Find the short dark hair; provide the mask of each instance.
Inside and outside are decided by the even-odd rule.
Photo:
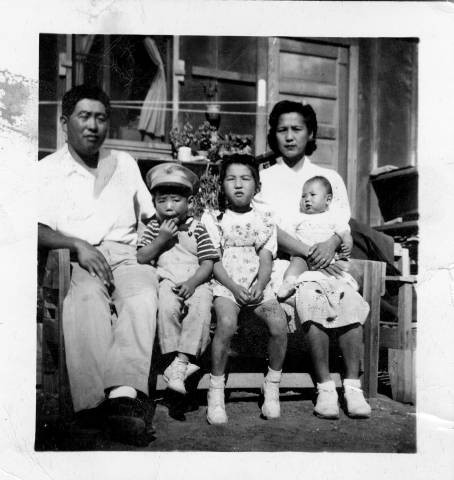
[[[326,177],[322,176],[315,176],[308,179],[305,183],[305,184],[318,182],[318,183],[322,184],[325,189],[327,194],[333,195],[332,186],[328,179]]]
[[[83,99],[87,99],[100,101],[104,106],[106,110],[106,114],[109,118],[111,110],[109,96],[99,87],[94,85],[82,84],[72,88],[64,94],[62,101],[62,115],[68,117],[73,113],[78,102]]]
[[[223,185],[228,167],[234,164],[239,164],[247,166],[251,172],[253,178],[255,182],[256,189],[260,188],[260,179],[258,165],[253,156],[246,154],[240,154],[236,153],[236,154],[227,155],[223,157],[220,167],[219,179],[220,187],[218,196],[218,200],[219,210],[223,212],[227,206]]]
[[[311,105],[293,101],[283,100],[275,104],[269,116],[269,122],[268,143],[270,147],[276,154],[280,155],[281,153],[277,146],[276,133],[278,122],[281,115],[289,113],[297,113],[302,116],[309,133],[312,134],[312,139],[308,140],[305,151],[305,155],[309,156],[317,149],[316,140],[317,128],[318,128],[316,115]]]

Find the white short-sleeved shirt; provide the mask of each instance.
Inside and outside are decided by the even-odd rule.
[[[291,235],[294,235],[293,227],[295,218],[300,214],[299,209],[303,186],[305,182],[314,176],[323,176],[328,179],[332,186],[333,198],[330,207],[330,212],[341,223],[348,224],[351,214],[346,188],[342,178],[336,171],[313,164],[308,157],[304,157],[293,167],[287,166],[282,158],[278,158],[276,164],[269,168],[261,170],[260,174],[261,184],[261,190],[254,198],[254,205],[259,209],[265,209],[271,211],[278,226]]]
[[[327,240],[335,234],[342,238],[342,234],[349,230],[348,224],[339,222],[338,218],[333,216],[331,211],[329,210],[325,212],[314,214],[299,213],[295,220],[292,231],[299,240],[307,245],[311,246],[316,243],[322,242]]]
[[[139,221],[148,220],[155,213],[151,196],[141,177],[136,161],[125,152],[102,149],[99,156],[98,170],[106,173],[105,186],[95,195],[95,177],[78,163],[72,156],[66,144],[61,149],[38,162],[39,199],[38,212],[38,222],[47,226],[65,235],[82,239],[93,245],[98,245],[104,241],[112,241],[133,245],[137,244],[137,229]]]

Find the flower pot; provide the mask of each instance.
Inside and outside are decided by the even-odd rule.
[[[191,160],[191,149],[190,147],[182,146],[178,148],[178,157],[177,157],[179,161],[187,161]]]

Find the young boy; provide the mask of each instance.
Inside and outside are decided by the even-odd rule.
[[[156,265],[159,278],[158,328],[160,347],[163,354],[174,353],[175,357],[163,374],[169,388],[182,394],[186,393],[184,380],[200,368],[192,362],[205,350],[209,341],[209,329],[211,318],[212,292],[208,281],[211,276],[214,262],[219,257],[203,225],[188,214],[192,206],[193,196],[198,188],[198,178],[192,171],[178,164],[166,163],[152,168],[147,174],[146,181],[151,192],[156,213],[146,227],[138,244],[137,258],[139,263],[151,263]]]
[[[340,254],[337,259],[348,259],[351,253],[353,242],[348,224],[341,224],[330,214],[329,209],[332,198],[332,188],[330,183],[324,176],[315,176],[305,182],[300,203],[300,213],[294,224],[295,237],[310,247],[315,243],[325,241],[336,233],[341,239]],[[308,270],[306,263],[301,257],[292,257],[289,266],[284,274],[284,281],[277,293],[278,299],[283,300],[293,294],[297,284],[304,278],[299,276]],[[357,289],[356,281],[348,274],[344,272],[343,279]],[[307,275],[307,280],[318,277],[313,275]],[[323,280],[322,276],[317,276]]]

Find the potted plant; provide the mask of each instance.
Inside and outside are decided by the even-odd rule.
[[[222,140],[217,131],[216,127],[212,126],[207,120],[200,125],[195,133],[195,142],[198,154],[212,161],[216,160],[220,145]]]
[[[191,155],[191,146],[193,143],[195,137],[192,124],[190,122],[186,122],[183,126],[181,130],[177,127],[172,128],[169,134],[169,138],[172,146],[172,150],[174,157],[176,157],[180,160],[186,160],[190,159]]]

